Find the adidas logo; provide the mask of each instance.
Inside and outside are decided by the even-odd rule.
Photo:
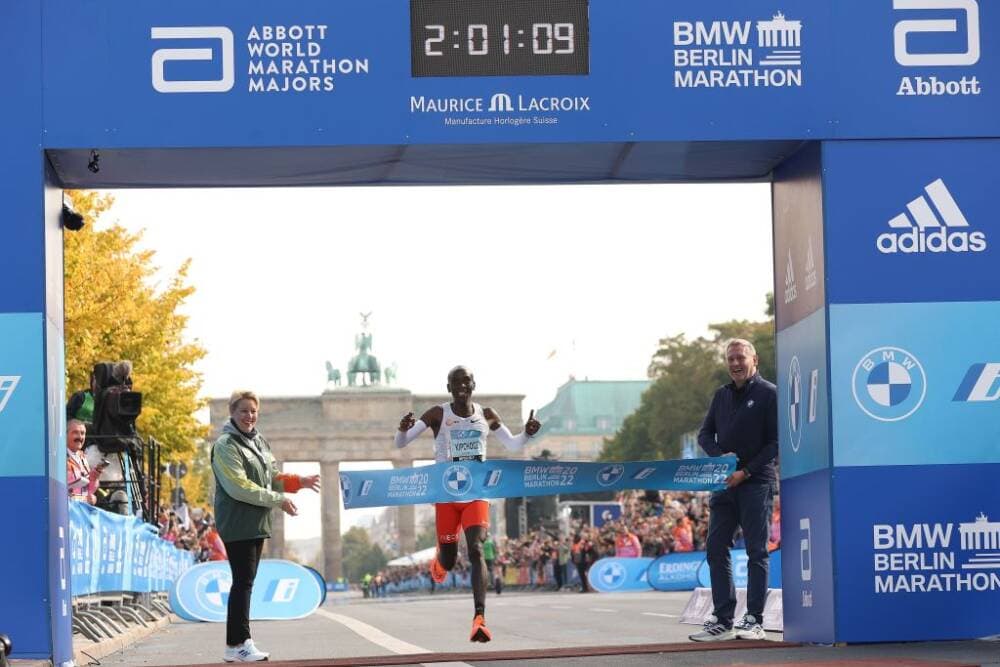
[[[788,304],[797,298],[797,288],[795,282],[795,276],[791,252],[789,248],[785,280],[785,286],[784,303]]]
[[[968,231],[969,223],[940,177],[925,187],[926,197],[922,195],[907,204],[908,215],[904,212],[887,221],[890,228],[903,231],[883,233],[876,238],[876,247],[883,254],[906,253],[982,252],[988,248],[984,232]],[[938,212],[931,208],[928,197]]]

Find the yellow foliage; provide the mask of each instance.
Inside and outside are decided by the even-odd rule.
[[[183,461],[193,473],[183,480],[189,503],[206,506],[208,474],[194,469],[195,457],[209,430],[198,422],[196,414],[206,403],[198,397],[203,380],[193,367],[206,353],[198,343],[187,343],[181,340],[188,318],[177,312],[195,288],[186,284],[189,262],[185,263],[162,289],[155,282],[154,251],[136,249],[142,234],[132,234],[117,224],[98,230],[94,222],[113,206],[113,197],[86,191],[67,191],[75,210],[85,217],[86,225],[81,231],[66,235],[64,256],[66,384],[69,393],[89,387],[89,377],[95,362],[129,360],[133,363],[134,388],[143,393],[143,409],[136,426],[143,437],[153,437],[162,445],[161,462]]]

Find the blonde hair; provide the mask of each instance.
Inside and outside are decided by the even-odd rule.
[[[758,355],[754,346],[749,340],[739,338],[729,339],[724,350],[728,356],[728,350],[733,347],[737,346],[741,346],[747,350],[748,350],[750,355],[754,356]]]
[[[260,402],[258,397],[252,390],[236,390],[233,391],[229,400],[229,412],[232,414],[241,400],[252,400],[258,409],[260,408]]]

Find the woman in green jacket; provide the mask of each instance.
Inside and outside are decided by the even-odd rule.
[[[283,493],[293,493],[304,487],[318,492],[320,486],[319,475],[305,477],[281,472],[266,440],[256,429],[260,401],[252,391],[239,390],[232,393],[229,403],[230,419],[213,445],[211,455],[212,467],[216,482],[215,505],[216,527],[226,547],[232,575],[232,581],[228,602],[225,662],[251,662],[267,660],[269,655],[255,647],[249,631],[249,610],[253,583],[262,552],[263,542],[271,533],[271,510],[277,508],[292,516],[297,514],[297,506]]]

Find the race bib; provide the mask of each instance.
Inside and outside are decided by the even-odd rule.
[[[474,429],[453,429],[449,431],[450,449],[450,455],[453,460],[460,460],[483,459],[485,456],[485,442],[486,438],[483,431]]]

